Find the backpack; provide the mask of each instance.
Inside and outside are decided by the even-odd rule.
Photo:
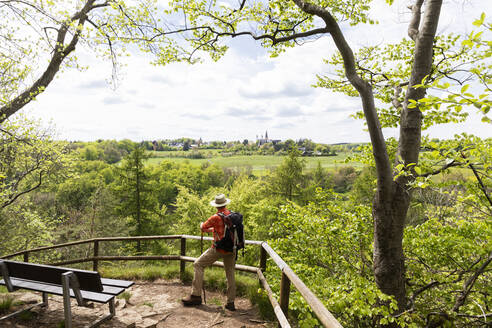
[[[225,226],[225,230],[224,237],[218,241],[214,242],[215,248],[224,250],[228,252],[235,252],[237,260],[237,251],[243,248],[243,256],[244,254],[245,240],[244,236],[243,215],[238,212],[232,212],[228,215],[224,215],[223,213],[217,213],[222,219]]]

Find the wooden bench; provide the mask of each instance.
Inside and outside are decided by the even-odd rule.
[[[3,277],[0,281],[0,285],[5,285],[9,292],[19,289],[24,289],[41,292],[42,294],[42,302],[33,305],[0,318],[0,321],[7,319],[21,312],[32,308],[36,306],[42,306],[44,307],[48,305],[48,294],[60,295],[63,296],[65,324],[65,328],[72,328],[72,318],[70,300],[71,296],[76,299],[79,306],[88,306],[88,301],[106,304],[109,303],[109,314],[108,314],[92,323],[87,327],[95,327],[103,322],[112,318],[115,314],[115,305],[114,298],[135,283],[130,281],[101,278],[98,272],[21,262],[0,260],[0,272]]]

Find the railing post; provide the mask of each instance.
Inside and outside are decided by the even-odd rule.
[[[284,272],[282,272],[281,282],[280,289],[280,300],[279,304],[286,318],[288,315],[289,300],[290,294],[290,287],[291,283],[289,278],[286,276]]]
[[[185,275],[185,266],[186,262],[184,260],[180,260],[180,277],[181,281],[184,281]],[[181,242],[180,255],[182,256],[186,256],[186,238],[182,237],[181,238]]]
[[[94,247],[93,258],[94,256],[93,263],[93,271],[98,271],[98,260],[96,259],[99,255],[99,242],[100,241],[96,240],[94,242]]]
[[[23,255],[24,261],[25,262],[29,262],[29,252],[25,252]]]
[[[267,253],[265,249],[264,250],[263,245],[260,245],[260,268],[263,273],[264,271],[265,273],[266,269]]]

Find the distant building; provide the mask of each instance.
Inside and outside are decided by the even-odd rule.
[[[266,130],[265,135],[264,139],[263,136],[263,134],[259,140],[257,136],[257,142],[259,146],[261,146],[265,144],[270,143],[271,141],[268,137],[268,133]]]
[[[170,147],[177,148],[181,148],[183,147],[183,143],[177,142],[172,142],[167,145]]]

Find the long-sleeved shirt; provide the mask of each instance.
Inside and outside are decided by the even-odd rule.
[[[202,222],[201,227],[202,231],[205,231],[213,227],[213,231],[214,241],[218,241],[224,237],[225,231],[225,225],[222,219],[219,215],[218,213],[222,213],[225,215],[229,215],[230,213],[229,209],[224,208],[222,209],[218,209],[217,213],[213,215],[209,218],[203,223]],[[220,249],[217,249],[218,252],[225,253],[229,253],[224,250]],[[214,244],[211,246],[215,248],[215,245]]]

